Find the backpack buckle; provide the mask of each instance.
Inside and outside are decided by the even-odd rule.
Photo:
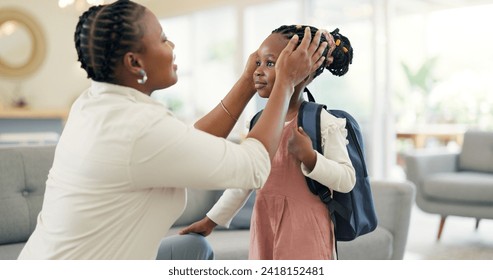
[[[324,190],[320,192],[319,191],[319,196],[322,201],[327,204],[328,202],[332,200],[331,194],[329,190],[327,188],[323,188],[326,190]]]

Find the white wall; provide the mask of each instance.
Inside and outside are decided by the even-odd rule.
[[[141,3],[154,12],[158,17],[169,17],[181,15],[192,12],[209,8],[216,7],[223,5],[250,5],[260,3],[271,2],[276,0],[164,0],[137,0],[135,1]]]
[[[43,32],[46,42],[46,57],[40,68],[34,73],[24,78],[11,78],[0,75],[0,108],[8,106],[14,93],[23,95],[31,108],[38,109],[67,109],[81,92],[90,85],[84,71],[80,68],[77,58],[73,40],[73,35],[80,12],[71,7],[60,9],[58,5],[58,0],[0,0],[0,8],[14,8],[22,10],[30,14],[39,25]],[[191,12],[209,7],[213,7],[230,2],[226,0],[182,0],[178,1],[172,0],[135,0],[151,9],[159,17],[167,17]],[[247,3],[267,2],[272,0],[236,0],[241,3]]]
[[[57,6],[58,0],[0,0],[0,8],[13,8],[22,10],[30,14],[39,25],[45,37],[46,53],[45,59],[39,69],[30,76],[23,78],[10,78],[0,75],[0,100],[4,106],[8,105],[11,96],[16,89],[20,94],[24,95],[30,107],[38,109],[63,109],[68,108],[81,91],[88,86],[89,82],[86,78],[85,73],[78,65],[73,40],[73,35],[79,14],[74,10],[67,9],[63,10]]]

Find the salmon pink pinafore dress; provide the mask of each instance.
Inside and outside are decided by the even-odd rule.
[[[282,133],[280,145],[272,162],[271,172],[263,188],[257,191],[251,223],[249,259],[272,260],[291,260],[295,259],[302,260],[317,259],[315,260],[333,259],[335,255],[334,249],[333,226],[326,207],[317,196],[311,193],[306,183],[305,178],[301,170],[301,163],[290,154],[287,149],[288,140],[297,124],[296,117],[286,124]]]

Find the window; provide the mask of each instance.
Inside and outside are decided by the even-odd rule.
[[[216,106],[222,98],[231,88],[238,76],[235,70],[235,53],[238,49],[235,14],[235,9],[227,7],[217,9],[198,12],[191,15],[166,19],[160,21],[167,36],[175,45],[176,62],[178,66],[178,81],[176,86],[153,93],[153,97],[169,106],[176,114],[180,118],[188,122],[192,122],[197,118],[202,116]]]
[[[230,89],[241,73],[248,57],[274,29],[282,25],[295,24],[308,24],[331,31],[336,27],[349,38],[354,48],[354,57],[348,73],[341,77],[333,76],[327,71],[313,81],[309,88],[318,102],[327,104],[331,108],[343,109],[354,115],[363,128],[372,178],[392,177],[391,171],[396,161],[395,150],[402,150],[402,146],[396,148],[396,130],[422,122],[427,124],[433,122],[493,129],[493,83],[490,63],[493,57],[488,27],[493,25],[493,5],[473,5],[481,0],[458,3],[450,3],[446,1],[372,1],[350,0],[343,2],[320,0],[296,0],[268,1],[252,4],[242,1],[212,10],[205,10],[179,17],[165,19],[161,21],[168,36],[176,45],[179,81],[177,86],[155,93],[154,96],[174,108],[178,116],[188,121],[193,121],[213,108]],[[264,107],[266,101],[256,96],[247,107],[233,133],[241,136],[245,131],[245,123],[260,109]],[[413,77],[420,69],[426,72],[424,77]]]
[[[428,124],[451,124],[488,129],[493,128],[493,97],[489,93],[493,92],[493,87],[491,63],[493,55],[491,51],[492,41],[489,28],[493,23],[493,4],[405,15],[396,18],[394,28],[401,31],[395,31],[395,60],[398,77],[394,84],[396,91],[394,98],[398,114],[397,121],[401,127],[407,127]]]
[[[244,56],[246,58],[259,47],[265,38],[270,35],[273,30],[283,25],[287,25],[296,24],[301,22],[301,15],[299,12],[301,6],[299,1],[288,0],[290,1],[280,1],[264,4],[247,7],[244,12],[245,13],[244,24],[245,41]],[[251,106],[245,111],[246,119],[249,120],[257,111],[265,106],[266,100],[256,95],[253,100],[253,106]]]

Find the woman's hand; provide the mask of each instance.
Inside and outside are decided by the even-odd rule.
[[[247,84],[251,85],[251,89],[255,92],[256,92],[254,83],[253,79],[254,71],[256,70],[257,66],[257,64],[256,66],[258,54],[257,55],[257,49],[256,51],[250,54],[249,56],[243,72],[240,79],[241,79],[247,82]]]
[[[191,233],[196,233],[204,236],[208,236],[213,230],[217,225],[217,224],[208,217],[206,216],[201,220],[194,223],[183,229],[178,233],[181,235]]]
[[[288,141],[288,152],[292,154],[295,158],[301,162],[311,171],[314,167],[316,163],[317,157],[317,153],[313,148],[311,139],[301,127],[294,127],[291,136]]]
[[[332,63],[334,58],[333,59],[332,52],[335,50],[336,46],[334,38],[330,32],[324,29],[321,29],[322,34],[324,35],[328,42],[329,49],[327,53],[326,63],[326,67]]]
[[[322,32],[321,30],[317,31],[312,41],[309,27],[306,27],[304,37],[300,45],[296,47],[299,39],[297,35],[293,36],[281,53],[276,63],[275,70],[276,68],[276,83],[279,79],[283,83],[289,83],[293,88],[322,65],[323,61],[327,58],[321,56],[328,43],[324,42],[320,45],[320,40]]]

